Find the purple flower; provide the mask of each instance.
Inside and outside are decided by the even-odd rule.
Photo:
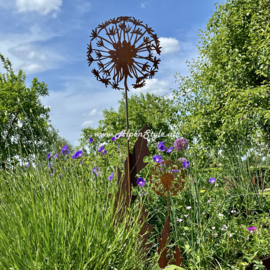
[[[40,162],[38,165],[39,166],[41,166]]]
[[[209,183],[213,184],[215,182],[215,178],[210,178],[209,181]]]
[[[184,157],[180,157],[182,158],[177,159],[177,161],[183,163],[181,162],[187,161]]]
[[[58,176],[61,177],[63,174],[62,173]]]
[[[188,141],[186,139],[182,138],[178,138],[177,141],[176,139],[173,145],[174,147],[177,151],[183,151],[184,149],[187,150],[188,146]]]
[[[120,145],[121,144],[118,144],[117,149],[118,150]]]
[[[179,170],[170,170],[170,172],[179,172]]]
[[[95,173],[96,169],[96,167],[94,167],[93,170],[93,175]],[[99,176],[99,173],[97,172],[96,171],[96,175]],[[100,167],[98,167],[99,172],[100,172]]]
[[[112,180],[114,174],[112,173],[108,178],[108,180]]]
[[[52,177],[53,174],[51,172],[50,176]]]
[[[28,162],[27,167],[29,167],[30,166]]]
[[[50,168],[50,164],[49,163],[48,168]]]
[[[51,156],[51,154],[50,151],[47,157],[48,160]]]
[[[167,151],[167,153],[168,153],[172,152],[173,148],[174,147],[170,147]]]
[[[99,150],[98,151],[98,152],[102,152],[104,147],[105,146],[101,146]]]
[[[69,152],[68,148],[67,150],[68,146],[69,145],[65,145],[61,150],[63,155],[70,153]]]
[[[145,183],[145,181],[140,177],[139,177],[136,183],[143,187],[144,187]]]
[[[105,149],[102,155],[106,154],[107,152]]]
[[[58,153],[57,153],[53,156],[56,158],[58,158]]]
[[[90,144],[91,143],[93,143],[93,138],[91,136],[89,139]]]
[[[78,151],[71,157],[74,159],[78,158],[78,157],[82,156],[83,152],[82,150]]]
[[[111,140],[113,141],[117,138],[114,137],[112,137]]]
[[[185,170],[189,165],[189,161],[185,161],[183,162],[182,163],[182,164]]]
[[[140,196],[142,196],[146,194],[146,191],[144,194],[140,193]]]
[[[163,152],[167,150],[167,149],[163,144],[163,142],[159,142],[157,146],[157,149],[162,151]]]
[[[153,158],[154,161],[158,163],[162,161],[163,161],[162,158],[162,156],[160,155],[155,155]]]

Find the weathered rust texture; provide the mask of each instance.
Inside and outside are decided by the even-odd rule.
[[[133,154],[129,153],[130,166],[131,170],[130,175],[131,182],[134,187],[138,185],[136,182],[139,177],[135,177],[137,173],[145,167],[149,163],[144,163],[143,160],[144,157],[149,156],[149,150],[147,144],[147,140],[142,137],[145,134],[147,127],[146,123],[140,132],[142,136],[139,136],[134,146],[133,150]],[[117,192],[115,201],[114,206],[115,206],[114,211],[115,216],[115,212],[120,205],[122,205],[121,211],[116,215],[122,217],[119,222],[122,223],[125,212],[129,205],[129,197],[127,181],[128,181],[127,164],[127,158],[124,166],[125,170],[125,174],[122,178],[122,173],[118,167],[118,184],[119,188]],[[139,219],[139,224],[143,224],[143,225],[139,234],[139,237],[143,237],[142,247],[145,251],[144,260],[148,250],[152,247],[153,243],[146,244],[147,238],[148,240],[149,235],[153,229],[154,225],[146,225],[147,217],[149,212],[144,210],[146,208],[139,203],[139,205],[142,209],[141,215]],[[131,202],[131,206],[137,197],[136,195],[132,195]],[[109,194],[109,198],[112,199],[112,194]],[[113,226],[116,226],[115,219]]]

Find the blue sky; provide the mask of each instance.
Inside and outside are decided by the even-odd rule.
[[[102,83],[97,81],[91,71],[98,66],[95,62],[89,67],[86,59],[87,45],[90,41],[91,32],[99,25],[111,19],[121,16],[131,16],[142,21],[153,29],[160,41],[161,51],[159,69],[154,78],[146,80],[145,88],[132,89],[132,81],[128,83],[129,95],[149,92],[159,95],[168,94],[168,98],[172,98],[172,90],[176,90],[178,86],[174,77],[177,71],[182,76],[189,76],[189,68],[186,61],[198,60],[198,29],[204,30],[215,9],[215,3],[222,4],[226,1],[208,0],[169,0],[165,1],[157,0],[140,1],[106,0],[92,1],[74,0],[70,1],[54,0],[0,0],[0,51],[3,56],[9,58],[16,73],[21,69],[26,73],[26,83],[29,88],[33,78],[37,77],[40,82],[44,81],[48,86],[49,96],[40,99],[44,106],[49,106],[51,110],[49,114],[52,125],[59,130],[59,134],[75,146],[79,145],[78,138],[80,138],[81,129],[90,126],[97,129],[98,121],[102,119],[102,110],[112,108],[117,109],[121,95],[120,91],[107,87]],[[5,72],[1,63],[0,72]],[[124,87],[122,81],[119,87]]]

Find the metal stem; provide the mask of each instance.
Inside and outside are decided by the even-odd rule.
[[[127,163],[128,169],[127,167],[128,177],[128,193],[129,200],[128,202],[130,207],[131,198],[130,189],[130,169],[129,152],[129,148],[128,131],[129,127],[128,122],[128,107],[127,92],[128,88],[127,83],[127,76],[125,76],[125,82],[124,80],[125,90],[126,106],[126,125],[127,141]]]

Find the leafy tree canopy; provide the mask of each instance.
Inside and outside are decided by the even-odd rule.
[[[141,92],[140,96],[134,95],[128,98],[128,108],[129,128],[129,132],[137,132],[138,133],[147,122],[147,129],[150,133],[148,141],[148,145],[151,156],[156,151],[157,143],[162,140],[167,147],[171,147],[176,137],[169,137],[168,134],[172,133],[171,124],[172,115],[178,111],[173,107],[171,101],[163,97],[165,96],[157,96],[153,94],[146,93],[145,97]],[[90,145],[89,138],[92,137],[94,141],[98,144],[105,142],[110,142],[113,136],[95,136],[96,133],[111,134],[116,135],[123,131],[126,131],[126,116],[125,93],[122,93],[122,99],[118,103],[120,104],[117,112],[113,110],[113,108],[103,110],[103,119],[99,121],[99,125],[97,129],[94,129],[90,127],[82,129],[81,139],[79,139],[81,146]],[[137,139],[134,135],[129,138],[129,145],[130,151],[132,154],[133,147]],[[151,137],[151,132],[157,135],[164,133],[164,135],[157,138]],[[126,149],[126,134],[123,145],[121,145],[122,149]]]
[[[202,45],[199,49],[199,57],[197,62],[193,61],[192,66],[187,60],[191,76],[183,77],[179,75],[179,91],[173,90],[173,100],[179,109],[178,113],[175,117],[175,129],[181,131],[182,135],[193,144],[195,138],[199,145],[205,149],[210,148],[223,148],[225,157],[231,155],[230,149],[236,149],[238,145],[245,154],[243,144],[250,148],[255,144],[256,133],[260,131],[263,135],[262,139],[270,145],[270,122],[269,97],[270,61],[269,55],[270,39],[270,30],[269,1],[251,0],[229,0],[218,8],[216,3],[217,10],[207,24],[205,33],[200,30],[200,34]],[[184,97],[184,101],[180,101],[179,97]],[[201,151],[202,159],[205,152]]]
[[[0,161],[2,164],[2,168],[4,169],[7,161],[17,164],[20,157],[21,161],[30,161],[38,150],[41,154],[53,143],[56,137],[56,132],[50,134],[48,129],[52,127],[50,123],[48,112],[51,110],[48,108],[44,108],[39,100],[39,96],[44,96],[48,95],[47,85],[43,82],[42,83],[38,82],[37,77],[33,79],[31,87],[27,88],[25,84],[25,73],[21,70],[19,70],[18,75],[15,75],[9,60],[4,58],[0,53],[0,57],[5,69],[8,70],[6,74],[0,74],[0,157]]]

